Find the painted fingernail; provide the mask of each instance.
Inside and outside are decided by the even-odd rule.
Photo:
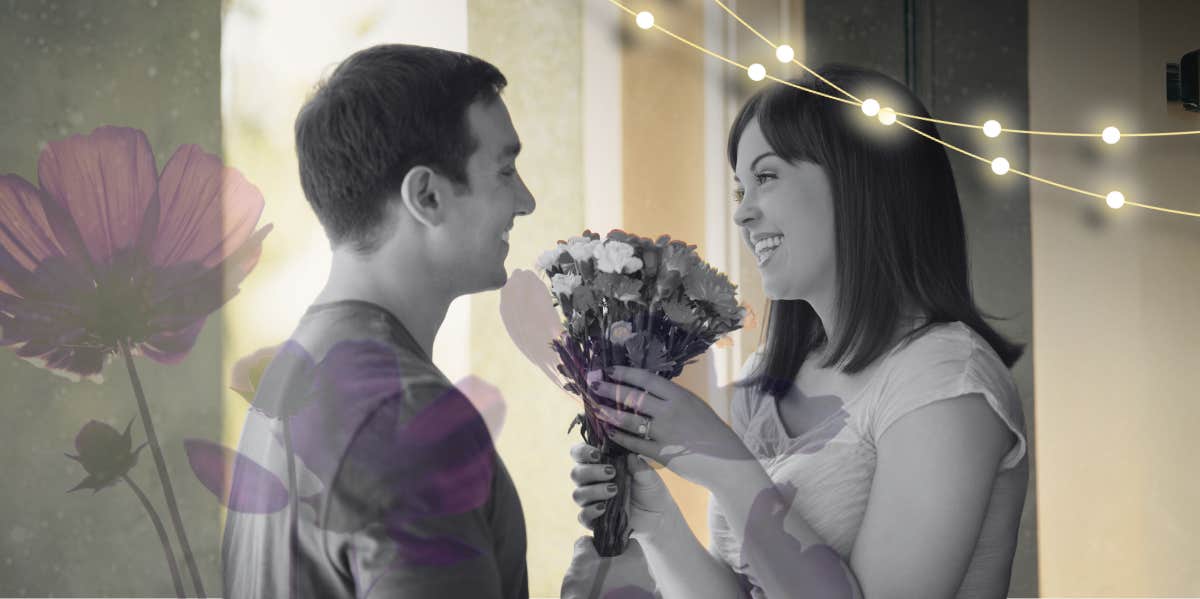
[[[600,390],[599,389],[601,385],[601,381],[596,380],[598,381],[592,381],[590,384],[591,389],[594,391]]]
[[[608,437],[613,438],[614,438],[616,433],[614,429],[609,429],[606,433]]]
[[[611,466],[605,466],[604,469],[604,473],[608,475],[614,475],[615,473],[615,468]]]
[[[606,486],[606,490],[611,494],[612,494],[616,493],[617,489],[617,485],[615,484],[609,484]]]
[[[592,449],[589,454],[591,460],[598,460],[600,457],[600,452],[597,450]]]

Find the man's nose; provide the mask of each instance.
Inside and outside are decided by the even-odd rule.
[[[520,215],[527,215],[532,213],[536,207],[536,202],[528,188],[522,180],[518,200],[517,213]]]

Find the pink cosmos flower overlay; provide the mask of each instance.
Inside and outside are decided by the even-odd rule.
[[[195,145],[180,145],[159,174],[146,134],[134,128],[106,126],[89,133],[47,143],[38,161],[38,187],[13,174],[0,176],[0,346],[14,346],[19,357],[75,381],[85,378],[100,383],[105,363],[123,342],[135,353],[165,364],[180,362],[194,344],[207,316],[225,303],[256,264],[271,224],[255,230],[264,205],[262,194],[235,169],[223,166],[219,158]]]

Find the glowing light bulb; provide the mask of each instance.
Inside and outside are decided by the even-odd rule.
[[[1001,156],[992,161],[991,166],[994,173],[998,175],[1004,175],[1009,171],[1010,167],[1009,161]]]
[[[1102,140],[1109,144],[1116,144],[1120,139],[1120,131],[1116,127],[1108,126],[1102,132]]]
[[[793,48],[790,45],[784,44],[776,47],[776,58],[782,63],[790,63],[793,59],[795,55]]]
[[[987,120],[983,126],[983,131],[986,136],[992,138],[998,137],[1002,130],[1001,124],[995,120]]]
[[[886,126],[889,126],[896,122],[896,112],[890,107],[884,107],[879,111],[878,118],[881,123]]]
[[[759,63],[752,63],[747,69],[747,73],[750,79],[754,81],[760,81],[764,79],[766,75],[766,70],[764,66]]]
[[[641,29],[648,30],[654,26],[654,18],[653,14],[647,11],[641,11],[636,16],[636,23]]]
[[[1117,209],[1123,206],[1125,202],[1124,195],[1118,191],[1113,191],[1106,195],[1106,201],[1109,207],[1113,209]]]
[[[879,113],[880,109],[880,105],[878,101],[872,98],[869,98],[863,102],[861,108],[864,114],[873,117]]]

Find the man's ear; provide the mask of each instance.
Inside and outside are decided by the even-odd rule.
[[[433,227],[441,223],[443,219],[444,198],[439,197],[439,191],[436,187],[437,176],[431,168],[423,166],[416,166],[409,170],[401,184],[401,196],[404,207],[415,219],[429,227]]]

